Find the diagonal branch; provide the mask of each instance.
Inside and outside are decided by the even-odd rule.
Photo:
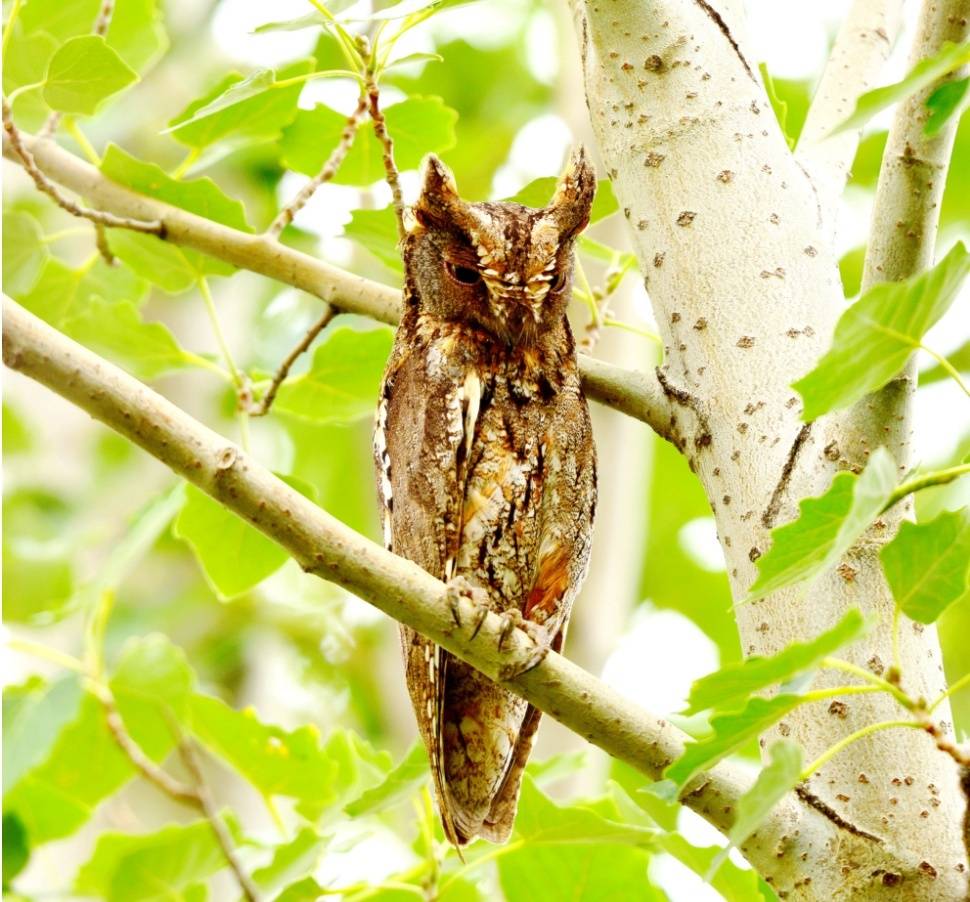
[[[204,252],[242,269],[253,271],[304,291],[344,311],[367,316],[384,323],[396,324],[400,315],[401,295],[397,289],[353,274],[277,242],[268,236],[242,232],[138,193],[106,178],[94,167],[51,142],[20,133],[23,144],[48,179],[84,197],[115,221],[104,224],[131,227],[128,220],[156,220],[162,225],[164,240]],[[642,420],[663,438],[670,439],[670,405],[654,374],[630,370],[582,356],[580,364],[587,396]],[[20,163],[20,157],[5,139],[4,155]]]
[[[430,638],[497,681],[510,660],[525,660],[533,650],[531,638],[516,630],[503,653],[497,649],[504,622],[491,612],[477,628],[475,602],[459,598],[456,621],[449,605],[446,586],[410,562],[388,552],[344,525],[255,462],[250,456],[130,376],[42,322],[5,297],[3,347],[4,363],[51,389],[140,446],[285,548],[307,571],[344,587]],[[686,736],[671,724],[648,713],[560,655],[550,652],[538,666],[503,684],[602,749],[654,780],[682,752]],[[830,843],[858,843],[867,860],[885,863],[890,850],[857,836],[789,792],[742,850],[763,874],[789,878],[803,860],[821,861]],[[750,778],[723,762],[690,784],[683,801],[724,832],[731,827],[738,798],[750,787]]]
[[[902,0],[855,0],[841,27],[808,112],[796,149],[796,157],[809,173],[822,197],[824,220],[831,230],[835,227],[835,211],[859,142],[860,129],[831,136],[831,131],[850,114],[859,95],[872,88],[872,80],[878,77],[889,54],[900,27]]]

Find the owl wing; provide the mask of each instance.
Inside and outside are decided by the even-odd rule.
[[[430,366],[428,357],[409,340],[397,343],[383,381],[374,446],[383,514],[385,543],[389,550],[413,561],[438,579],[451,579],[459,540],[469,442],[465,434],[467,424],[473,429],[480,395],[478,382],[456,369]],[[449,813],[441,763],[441,726],[445,661],[443,649],[404,625],[400,630],[407,682],[422,738],[428,751],[444,828],[449,840],[458,846],[458,835]],[[398,334],[406,334],[406,322]]]

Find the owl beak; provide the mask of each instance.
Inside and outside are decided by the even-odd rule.
[[[571,153],[550,204],[546,207],[543,218],[555,226],[561,239],[567,239],[573,237],[587,225],[596,188],[596,180],[595,171],[584,147],[580,144]]]

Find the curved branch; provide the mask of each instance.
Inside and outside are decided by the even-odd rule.
[[[796,149],[796,157],[811,175],[823,197],[826,223],[834,230],[836,205],[843,190],[859,141],[860,129],[831,136],[832,130],[851,113],[856,99],[871,87],[887,59],[900,27],[902,0],[855,0],[841,27],[808,112]]]
[[[355,313],[394,325],[400,317],[401,292],[384,284],[360,277],[279,243],[269,235],[245,233],[133,191],[106,178],[98,170],[50,141],[20,133],[23,143],[47,178],[87,199],[93,205],[117,217],[163,222],[164,240],[201,251],[243,269],[251,270],[306,292],[346,312]],[[581,356],[580,365],[587,396],[644,421],[662,437],[669,440],[669,407],[654,374],[629,370]],[[22,161],[5,139],[4,155],[18,163]],[[105,224],[127,226],[125,220]]]
[[[446,586],[412,563],[389,552],[342,524],[254,461],[250,456],[132,377],[60,333],[4,297],[3,357],[6,364],[43,384],[137,444],[285,548],[306,571],[336,583],[437,642],[499,682],[509,661],[528,658],[534,647],[525,633],[516,630],[507,653],[497,649],[504,622],[492,612],[477,629],[474,602],[459,598],[457,625],[449,605]],[[537,667],[502,683],[601,749],[654,780],[682,750],[687,737],[673,725],[648,713],[560,655],[550,652]],[[858,843],[865,860],[886,862],[889,850],[848,830],[790,792],[742,849],[756,867],[786,885],[805,859],[821,862],[830,843]],[[750,786],[750,778],[723,762],[690,784],[683,802],[724,832],[731,828],[738,799]]]

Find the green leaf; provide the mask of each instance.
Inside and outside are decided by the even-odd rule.
[[[786,693],[767,699],[756,697],[749,699],[742,710],[715,714],[711,719],[712,734],[704,739],[687,744],[682,755],[665,769],[664,777],[672,781],[680,791],[700,772],[711,767],[723,758],[757,736],[802,702],[802,696]]]
[[[879,552],[884,571],[897,605],[909,618],[925,624],[934,623],[947,607],[967,595],[970,572],[970,509],[965,508],[954,512],[945,511],[931,521],[917,524],[904,520],[897,536]]]
[[[289,557],[286,551],[247,522],[193,485],[187,485],[186,502],[175,521],[174,534],[189,544],[211,587],[221,600],[229,600],[249,591],[280,568]]]
[[[357,209],[352,212],[350,222],[344,226],[344,235],[370,252],[382,263],[395,273],[401,273],[403,268],[394,209],[390,206],[380,209]]]
[[[142,70],[157,58],[167,45],[167,39],[161,23],[158,0],[123,0],[115,4],[106,38],[107,43],[134,71]],[[23,8],[20,19],[27,33],[47,32],[61,43],[74,36],[90,34],[103,4],[103,0],[31,0]]]
[[[25,684],[6,688],[3,695],[3,761],[2,776],[3,794],[18,783],[22,776],[45,760],[63,728],[77,716],[82,694],[78,680],[72,675],[48,684],[35,677]]]
[[[253,231],[246,219],[244,206],[240,201],[227,196],[217,184],[207,177],[185,180],[173,179],[156,164],[144,162],[131,155],[115,144],[109,144],[102,159],[101,172],[109,178],[138,192],[235,229],[248,232]]]
[[[970,338],[957,349],[946,355],[948,361],[959,373],[970,373]],[[938,362],[931,367],[919,373],[919,382],[920,388],[952,377],[951,373]]]
[[[99,838],[92,857],[81,867],[75,879],[74,889],[78,894],[119,902],[139,902],[187,899],[184,891],[197,882],[208,878],[225,867],[225,860],[208,821],[202,820],[186,825],[174,824],[149,834],[103,833]]]
[[[542,177],[533,180],[514,195],[503,200],[519,203],[532,208],[543,208],[550,202],[559,179],[555,177]],[[589,225],[592,225],[616,213],[619,208],[610,180],[605,179],[598,181],[596,193],[591,209]]]
[[[394,142],[395,161],[400,171],[416,168],[426,153],[444,151],[454,145],[457,113],[445,105],[440,97],[413,96],[384,110],[388,131]],[[283,132],[280,144],[281,159],[288,168],[312,176],[317,174],[338,142],[346,123],[347,116],[321,104],[310,110],[300,110],[291,124]],[[368,124],[358,130],[352,147],[333,180],[337,184],[364,186],[383,180],[385,176],[381,147]]]
[[[158,322],[145,322],[136,306],[131,301],[111,302],[95,297],[63,323],[63,331],[82,344],[117,362],[140,379],[149,380],[169,371],[192,366],[196,360],[182,348],[165,325]]]
[[[194,691],[195,679],[184,652],[166,637],[158,633],[132,639],[126,643],[111,681],[112,690],[116,693],[119,710],[131,730],[134,724],[142,724],[147,729],[158,729],[162,746],[166,736],[170,734],[168,723],[173,715],[181,721],[187,717],[190,694]]]
[[[383,369],[391,348],[393,330],[380,328],[363,331],[344,327],[331,330],[315,351],[310,371],[283,382],[278,393],[274,409],[323,423],[347,423],[373,414]]]
[[[930,114],[924,127],[924,133],[928,136],[935,136],[954,115],[959,115],[965,107],[964,98],[967,97],[970,86],[970,77],[959,79],[945,83],[935,90],[926,100],[926,106]]]
[[[297,834],[293,840],[277,847],[269,864],[253,872],[252,876],[257,885],[265,892],[270,893],[278,892],[289,884],[315,872],[327,841],[311,827],[304,827]],[[312,897],[314,901],[319,894]]]
[[[656,844],[657,830],[644,824],[645,814],[632,823],[624,817],[615,798],[608,797],[591,804],[557,805],[541,792],[527,774],[523,780],[515,829],[516,847],[498,858],[499,879],[507,902],[524,902],[537,899],[567,899],[588,902],[630,898],[635,886],[635,898],[644,900],[663,899],[649,882],[647,872],[648,850]]]
[[[28,213],[17,210],[5,211],[3,217],[2,252],[3,256],[3,291],[12,296],[29,291],[35,283],[49,255],[38,220]]]
[[[64,113],[93,114],[105,99],[138,80],[138,76],[107,43],[104,37],[92,34],[71,38],[54,53],[48,66],[43,92],[44,99],[51,108]]]
[[[958,242],[935,267],[903,282],[882,283],[873,287],[843,313],[835,328],[831,346],[813,370],[792,385],[803,398],[802,420],[809,422],[830,411],[849,406],[868,394],[880,388],[897,375],[914,349],[918,348],[925,334],[942,316],[957,297],[960,287],[970,268],[970,257],[963,244]]]
[[[800,746],[793,742],[782,740],[772,744],[769,750],[770,761],[760,772],[754,784],[738,801],[736,807],[736,819],[728,834],[733,845],[740,846],[760,825],[770,811],[798,782],[802,767],[802,751]]]
[[[349,816],[356,817],[386,809],[403,800],[413,797],[420,787],[426,783],[429,777],[429,768],[427,755],[423,743],[418,742],[413,745],[407,754],[382,783],[366,791],[343,808]]]
[[[34,439],[28,424],[16,409],[4,401],[2,407],[2,426],[0,430],[2,437],[4,455],[22,454],[31,450],[34,446]]]
[[[47,260],[36,283],[30,291],[17,297],[23,306],[53,326],[61,328],[65,320],[80,313],[94,296],[115,302],[130,301],[139,306],[147,295],[149,284],[124,266],[110,267],[99,258],[93,265],[82,265],[74,270],[53,256]]]
[[[839,267],[845,298],[852,298],[860,293],[867,245],[859,245],[845,253],[839,262]]]
[[[280,87],[279,82],[309,73],[313,68],[313,60],[303,60],[273,72],[262,71],[246,77],[238,73],[229,73],[207,93],[192,103],[181,113],[169,122],[168,132],[176,141],[193,148],[202,149],[230,137],[251,142],[275,137],[282,128],[292,121],[298,110],[297,104],[303,87],[302,82]]]
[[[317,902],[325,894],[324,887],[311,877],[305,877],[286,887],[275,899],[274,902]]]
[[[694,682],[691,689],[687,714],[713,708],[726,710],[736,706],[757,691],[787,680],[819,665],[823,659],[841,647],[863,635],[868,625],[858,609],[850,609],[835,626],[808,642],[791,644],[771,657],[754,656],[728,665]]]
[[[24,825],[20,818],[15,814],[4,812],[2,820],[2,883],[5,897],[10,883],[23,869],[29,860],[30,852],[28,838]]]
[[[864,532],[886,503],[897,483],[896,464],[885,449],[879,448],[871,455],[867,466],[859,477],[845,471],[836,475],[827,491],[821,496],[801,500],[799,518],[772,531],[772,545],[768,552],[758,559],[759,576],[749,591],[748,600],[756,600],[782,588],[817,576],[834,566]]]
[[[709,883],[728,902],[761,902],[767,898],[760,890],[758,875],[753,869],[740,867],[729,859],[725,860],[712,875],[712,869],[723,854],[721,846],[701,847],[693,845],[678,832],[670,832],[662,835],[658,840],[660,847]]]
[[[939,52],[918,62],[901,81],[866,92],[860,96],[852,114],[832,131],[833,135],[851,129],[861,127],[880,111],[910,95],[927,88],[937,80],[970,61],[970,43],[956,44],[945,42]]]

